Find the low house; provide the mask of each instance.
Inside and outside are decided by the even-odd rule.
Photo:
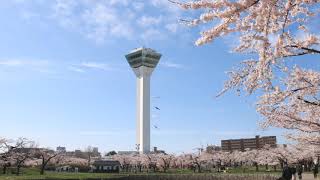
[[[93,166],[93,172],[97,172],[100,173],[98,172],[109,173],[119,173],[120,169],[120,163],[119,161],[109,160],[96,160],[98,161],[94,161]]]
[[[78,172],[79,170],[79,168],[78,167],[74,167],[67,165],[65,166],[61,166],[56,168],[56,171],[59,172]]]

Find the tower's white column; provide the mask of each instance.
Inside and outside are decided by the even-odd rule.
[[[142,154],[150,152],[150,75],[142,75],[144,76],[137,77],[137,144],[139,144],[139,150]]]

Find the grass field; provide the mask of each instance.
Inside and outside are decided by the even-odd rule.
[[[71,179],[75,180],[76,179],[80,180],[85,179],[91,179],[89,178],[96,179],[113,179],[121,177],[125,177],[127,175],[119,174],[115,174],[95,173],[62,173],[48,172],[44,175],[34,174],[26,174],[17,176],[15,175],[0,175],[0,180],[27,180],[38,179],[36,180],[45,179]]]
[[[22,172],[22,174],[18,176],[14,174],[5,174],[7,175],[0,174],[0,180],[24,180],[24,179],[28,180],[35,179],[85,179],[92,178],[107,179],[121,177],[126,176],[122,174],[117,174],[97,173],[66,173],[60,172],[46,171],[44,175],[40,175],[40,170],[36,168],[23,168],[21,172]]]
[[[22,169],[22,174],[18,176],[14,174],[10,174],[4,175],[0,174],[0,180],[25,180],[38,179],[36,180],[45,179],[70,179],[74,180],[89,179],[115,179],[128,176],[131,175],[169,175],[194,174],[198,174],[200,173],[194,173],[193,171],[189,170],[170,170],[166,173],[145,173],[147,172],[139,173],[121,173],[117,174],[103,173],[67,173],[47,171],[44,175],[40,175],[39,170],[40,169],[31,168],[27,168],[29,169]],[[205,172],[201,173],[201,175],[206,175],[206,174],[210,175],[214,174],[218,175],[225,174],[244,175],[261,174],[268,174],[273,175],[280,176],[280,172],[268,172],[264,169],[262,169],[258,172],[255,171],[255,168],[249,167],[251,168],[246,168],[244,173],[243,168],[229,168],[226,173],[209,172]]]

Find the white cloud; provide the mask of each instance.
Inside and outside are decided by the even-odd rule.
[[[135,10],[140,11],[143,9],[144,9],[145,6],[144,3],[140,2],[133,2],[132,5]]]
[[[146,42],[149,42],[153,40],[159,40],[164,38],[165,36],[162,32],[156,29],[152,28],[151,28],[149,29],[148,29],[144,32],[142,33],[141,38],[142,39]]]
[[[147,16],[143,16],[139,19],[138,20],[138,24],[143,27],[146,27],[160,24],[162,20],[162,16],[156,17]]]
[[[109,0],[109,4],[112,5],[122,5],[126,6],[130,3],[129,2],[128,0]]]
[[[25,3],[27,1],[25,0],[11,0],[15,3]]]
[[[52,62],[47,60],[27,59],[17,59],[11,58],[13,59],[0,59],[0,66],[1,70],[5,70],[5,69],[9,70],[14,70],[13,72],[17,72],[15,70],[21,71],[25,72],[27,71],[31,71],[43,73],[48,74],[57,74],[57,71],[53,68],[55,68],[53,63]]]
[[[21,66],[23,63],[21,61],[17,60],[3,60],[5,61],[0,61],[0,66]]]
[[[22,18],[26,20],[29,20],[34,18],[39,17],[39,14],[35,13],[36,12],[27,11],[23,11],[21,14]]]
[[[150,1],[153,6],[160,7],[165,7],[166,8],[171,6],[169,5],[174,5],[172,3],[166,0],[152,0]]]
[[[120,37],[124,37],[128,39],[131,39],[133,35],[133,31],[128,24],[122,23],[124,24],[116,24],[110,29],[110,33],[114,35],[115,36]]]
[[[74,66],[75,67],[79,69],[84,69],[82,68],[91,69],[95,69],[99,70],[106,71],[114,70],[114,68],[113,68],[109,65],[104,63],[90,62],[83,62],[79,64]]]
[[[140,38],[145,41],[160,40],[172,33],[176,33],[179,27],[175,24],[178,20],[177,14],[179,13],[180,9],[175,5],[165,0],[138,1],[132,2],[125,0],[93,1],[80,0],[76,1],[73,0],[67,3],[64,1],[58,1],[55,7],[56,14],[60,15],[57,18],[61,25],[75,27],[81,30],[89,39],[93,39],[97,42],[102,43],[113,38],[122,38],[130,40]],[[147,8],[154,12],[157,12],[159,16],[151,15],[147,12],[141,12],[143,8]],[[133,36],[139,32],[143,32],[143,34],[139,36]],[[162,18],[164,13],[167,18]]]
[[[25,66],[35,67],[46,66],[50,63],[48,61],[44,60],[30,60],[14,59],[3,59],[5,60],[0,60],[0,66],[13,67],[27,67]]]
[[[62,27],[69,28],[74,28],[76,27],[78,22],[76,18],[74,17],[74,13],[73,13],[75,9],[77,4],[76,3],[74,0],[65,1],[61,0],[56,0],[54,4],[53,4],[51,8],[53,12],[49,15],[50,18],[57,21]]]
[[[172,14],[176,15],[180,14],[181,10],[181,8],[175,4],[170,2],[167,0],[150,0],[151,5],[152,5],[157,8],[161,8],[163,10],[171,13]]]
[[[168,61],[163,61],[160,63],[160,67],[161,66],[169,68],[180,69],[185,69],[186,67],[184,65],[175,63]]]
[[[166,29],[173,33],[176,33],[178,29],[178,24],[176,23],[170,23],[172,24],[167,24],[165,27]]]
[[[126,20],[122,20],[122,18],[119,14],[118,10],[114,7],[104,4],[97,4],[92,7],[84,10],[81,16],[82,17],[81,22],[85,28],[85,32],[90,39],[94,39],[98,42],[103,42],[112,36],[117,37],[129,39],[132,37],[133,31],[128,21]],[[131,19],[133,16],[129,10],[126,18]],[[120,2],[115,2],[110,2],[111,4]]]
[[[87,72],[83,69],[77,67],[71,66],[67,68],[71,71],[72,71],[80,73],[84,73]]]
[[[90,25],[98,25],[102,26],[107,25],[111,22],[112,23],[116,22],[118,18],[117,15],[117,14],[115,9],[106,7],[106,5],[101,4],[97,4],[94,8],[86,10],[83,15],[82,17],[83,17],[85,22]]]
[[[60,16],[69,16],[73,15],[73,11],[77,4],[76,5],[76,1],[72,0],[64,1],[66,0],[56,0],[52,7],[54,11],[55,15]]]
[[[71,64],[64,61],[43,60],[31,59],[0,59],[0,69],[3,70],[9,69],[16,70],[31,71],[39,72],[49,74],[57,74],[62,73],[67,70],[70,71],[80,73],[84,73],[89,72],[89,70],[111,71],[117,71],[121,69],[116,66],[117,65],[113,65],[91,61],[85,61],[77,63],[73,63]]]
[[[25,1],[27,0],[15,0],[24,3],[14,3],[18,6],[21,6],[21,17],[27,20],[34,18],[45,23],[53,22],[70,31],[76,32],[91,40],[101,43],[117,40],[134,40],[143,41],[162,40],[169,37],[174,34],[181,34],[177,24],[181,10],[180,8],[166,0],[153,0],[147,1],[137,0],[133,1],[127,0],[64,0],[57,0],[48,2],[43,0]]]

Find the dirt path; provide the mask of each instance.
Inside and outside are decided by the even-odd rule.
[[[319,174],[318,177],[317,179],[314,179],[313,174],[308,174],[304,173],[303,176],[302,180],[320,180]]]

